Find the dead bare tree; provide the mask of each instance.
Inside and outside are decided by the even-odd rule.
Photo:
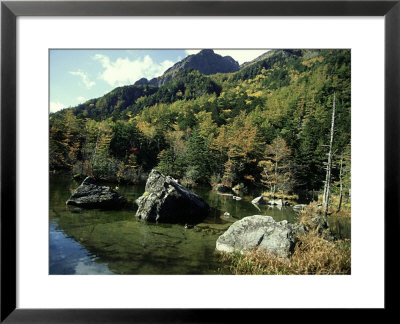
[[[340,166],[339,180],[340,188],[339,200],[338,207],[338,211],[342,210],[341,209],[343,193],[343,154],[341,155]]]
[[[335,123],[335,117],[336,107],[335,103],[336,97],[334,92],[333,101],[332,117],[331,126],[330,141],[329,146],[328,161],[326,171],[326,178],[325,182],[323,200],[323,204],[325,208],[325,216],[326,218],[328,213],[331,185],[331,174],[332,170],[333,150],[334,133]]]

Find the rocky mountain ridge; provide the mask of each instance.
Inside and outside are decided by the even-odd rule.
[[[165,71],[163,75],[149,80],[142,78],[140,80],[136,81],[134,85],[146,85],[161,86],[170,81],[182,70],[193,69],[198,71],[203,74],[208,75],[219,73],[229,73],[239,71],[239,63],[229,56],[222,56],[216,53],[211,49],[202,49],[199,53],[191,55],[176,63],[170,68]]]

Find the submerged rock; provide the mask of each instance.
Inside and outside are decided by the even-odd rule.
[[[294,247],[295,241],[295,234],[293,230],[293,226],[286,221],[277,222],[270,216],[255,215],[246,217],[232,224],[227,231],[218,238],[216,244],[216,248],[217,250],[230,253],[235,252],[241,252],[241,253],[255,249],[259,249],[268,251],[282,257],[287,257]]]
[[[196,229],[201,230],[206,232],[210,232],[215,234],[220,234],[227,230],[232,223],[210,224],[212,223],[200,223],[195,226]]]
[[[138,209],[135,216],[146,221],[172,223],[188,223],[195,222],[203,218],[208,214],[210,209],[207,203],[195,194],[182,185],[176,180],[169,176],[165,176],[153,168],[147,180],[144,194],[136,201],[138,205]]]
[[[77,189],[73,193],[66,203],[67,205],[71,205],[86,208],[113,209],[120,208],[124,206],[127,202],[125,198],[116,192],[108,186],[102,186],[97,183],[96,180],[91,177],[87,177]]]

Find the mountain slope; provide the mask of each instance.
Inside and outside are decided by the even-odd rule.
[[[116,88],[110,92],[101,97],[89,100],[72,108],[62,110],[52,115],[56,116],[64,114],[68,110],[72,110],[74,115],[80,118],[90,118],[99,121],[111,117],[115,120],[120,119],[125,119],[129,116],[135,115],[139,113],[146,107],[152,106],[158,103],[168,104],[180,100],[190,100],[206,94],[214,94],[219,95],[221,88],[215,81],[211,80],[209,76],[204,75],[197,71],[192,69],[185,69],[176,73],[173,79],[159,87],[147,84],[145,82]]]

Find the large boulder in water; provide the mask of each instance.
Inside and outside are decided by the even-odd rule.
[[[169,176],[165,176],[153,168],[146,182],[145,193],[137,200],[138,208],[136,215],[139,219],[155,222],[174,223],[193,223],[203,218],[208,214],[210,209],[207,203],[199,197],[180,184],[173,178]]]
[[[87,177],[77,189],[73,193],[66,203],[67,205],[71,205],[86,208],[113,209],[121,208],[122,206],[126,204],[126,199],[120,195],[108,186],[102,186],[97,183],[96,180],[91,177]]]
[[[259,249],[268,251],[282,257],[287,257],[294,247],[295,241],[295,234],[292,225],[285,220],[277,223],[271,216],[255,215],[246,217],[232,224],[227,231],[218,238],[216,244],[216,249],[223,252],[241,252],[241,253],[250,251],[254,249]]]

